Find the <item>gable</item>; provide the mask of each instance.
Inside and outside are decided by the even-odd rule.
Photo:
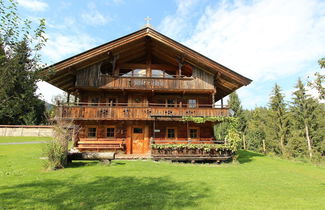
[[[150,64],[152,68],[163,69],[167,71],[174,71],[178,69],[178,65],[182,60],[182,70],[185,75],[193,75],[195,69],[195,74],[204,74],[211,75],[216,91],[216,99],[219,99],[229,94],[244,85],[248,85],[251,80],[200,54],[173,40],[165,36],[150,28],[145,28],[138,31],[87,51],[57,63],[46,69],[54,69],[54,74],[49,77],[48,82],[66,91],[73,89],[76,82],[76,75],[83,74],[78,71],[90,71],[89,69],[104,62],[109,59],[116,59],[120,69],[132,69],[147,66],[147,58],[150,53]]]

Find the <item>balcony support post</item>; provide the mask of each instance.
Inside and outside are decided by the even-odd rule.
[[[221,100],[221,107],[223,110],[223,97]]]
[[[187,143],[189,143],[189,136],[188,129],[189,131],[188,121],[186,121],[186,131],[187,139]]]
[[[211,96],[212,96],[212,108],[215,108],[215,96],[213,92]]]
[[[181,63],[179,63],[179,67],[177,76],[179,77],[177,78],[180,78],[182,74],[182,68],[183,64]]]
[[[154,143],[155,139],[155,132],[156,126],[155,128],[156,117],[154,117],[153,124],[153,138],[151,143]]]
[[[70,92],[68,92],[67,95],[67,104],[70,105]]]
[[[184,57],[182,54],[178,59],[178,66],[179,68],[177,73],[177,77],[180,78],[182,74],[182,68],[184,64]]]

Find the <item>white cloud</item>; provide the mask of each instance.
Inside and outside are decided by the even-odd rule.
[[[46,61],[51,63],[56,62],[73,55],[84,51],[89,49],[95,45],[95,40],[91,37],[85,34],[78,33],[70,35],[66,35],[59,33],[50,33],[52,34],[48,34],[48,41],[45,46],[42,50],[42,54],[47,57]]]
[[[46,82],[45,82],[42,81],[37,83],[38,88],[36,92],[37,94],[41,94],[41,99],[49,103],[54,103],[53,98],[58,95],[61,95],[65,92],[58,88]]]
[[[47,9],[48,8],[48,4],[40,0],[19,0],[17,1],[19,5],[27,9],[34,11],[43,11]]]
[[[88,10],[81,14],[81,16],[84,22],[89,25],[104,25],[108,22],[111,21],[111,17],[110,16],[101,14],[96,8],[96,5],[92,3],[88,5]]]
[[[295,75],[303,73],[306,67],[325,55],[325,2],[318,0],[265,0],[243,1],[236,0],[234,1],[222,1],[214,5],[208,5],[191,32],[183,28],[189,29],[187,25],[194,23],[187,20],[192,10],[193,5],[184,6],[184,1],[179,2],[177,11],[174,16],[168,16],[163,20],[159,29],[164,33],[178,39],[186,45],[197,51],[238,72],[254,80],[254,83],[243,90],[248,98],[244,100],[250,104],[254,101],[258,102],[253,85],[256,81],[259,85],[264,82],[273,81],[283,78],[292,76],[299,77]],[[188,38],[183,34],[191,34]]]
[[[195,9],[195,5],[200,1],[196,0],[189,0],[183,1],[179,0],[177,10],[175,14],[168,16],[165,17],[162,21],[158,27],[159,29],[167,35],[176,39],[181,39],[183,36],[184,31],[188,31],[189,26],[190,26],[188,18],[191,16],[191,12]]]
[[[124,0],[113,0],[111,1],[115,4],[120,4],[124,3]]]
[[[62,34],[58,33],[52,33],[48,34],[48,41],[46,45],[42,50],[42,53],[46,59],[45,61],[49,64],[59,61],[89,49],[95,46],[96,41],[88,35],[75,32],[75,34],[67,35]],[[50,103],[52,102],[52,98],[60,94],[62,95],[63,91],[57,88],[46,82],[38,82],[38,88],[37,93],[40,93],[43,97],[42,99]]]

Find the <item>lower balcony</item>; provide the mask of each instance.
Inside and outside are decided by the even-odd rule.
[[[169,120],[172,118],[175,120],[180,120],[184,116],[202,117],[225,116],[229,115],[229,108],[212,108],[212,106],[206,107],[198,106],[198,108],[178,107],[172,107],[150,106],[150,103],[148,107],[117,106],[91,106],[87,105],[73,106],[59,106],[56,114],[55,119],[78,120],[157,120],[155,119],[164,120]]]

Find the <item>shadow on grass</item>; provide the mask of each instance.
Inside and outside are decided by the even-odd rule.
[[[103,209],[172,209],[187,208],[196,206],[198,200],[209,195],[209,190],[201,184],[192,186],[185,182],[182,183],[173,181],[167,177],[159,178],[144,177],[138,178],[129,176],[127,177],[117,177],[103,176],[101,177],[95,177],[90,181],[86,181],[77,177],[73,177],[63,180],[55,180],[51,179],[23,184],[2,188],[0,195],[0,207],[6,209],[16,208],[18,209],[23,208],[62,209],[92,209],[94,208]]]
[[[106,164],[100,161],[95,160],[93,161],[89,160],[91,161],[73,161],[66,166],[66,168],[75,168],[87,166],[91,166],[100,164],[104,164],[110,166],[117,166],[124,165],[127,163],[112,161],[111,164]]]
[[[67,167],[68,168],[75,168],[87,166],[97,165],[99,162],[100,161],[85,161],[87,162],[83,161],[73,161],[73,162],[68,164]]]
[[[239,154],[237,161],[238,159],[238,162],[242,164],[247,163],[253,161],[254,157],[262,157],[265,155],[257,153],[245,150],[239,150],[238,152],[238,156]]]

